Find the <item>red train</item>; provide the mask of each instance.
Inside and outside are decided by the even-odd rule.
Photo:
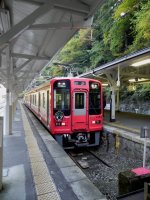
[[[61,145],[65,148],[70,148],[86,146],[98,146],[100,142],[101,135],[103,127],[103,105],[102,90],[102,86],[100,82],[96,80],[84,78],[71,78],[67,77],[65,78],[56,78],[52,79],[48,82],[32,90],[25,94],[24,100],[25,104],[41,121],[49,130],[52,135],[58,142]]]

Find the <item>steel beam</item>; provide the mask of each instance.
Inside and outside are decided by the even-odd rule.
[[[71,11],[79,12],[83,13],[88,14],[90,10],[89,6],[82,3],[78,1],[74,0],[70,1],[71,0],[62,0],[64,1],[60,0],[55,0],[54,7],[57,8],[67,9]]]
[[[78,22],[74,22],[70,23],[72,22],[68,23],[66,22],[56,23],[40,24],[36,24],[32,25],[27,29],[29,30],[34,30],[53,29],[51,30],[56,29],[79,29],[90,28],[92,23],[93,22],[88,21],[88,24],[87,21],[80,21]]]
[[[12,53],[11,56],[17,58],[31,59],[40,60],[50,60],[51,58],[52,57],[48,57],[40,56],[32,55],[17,53]]]
[[[9,105],[9,135],[12,135],[12,128],[13,119],[12,115],[13,117],[12,110],[12,101],[10,100],[11,101],[11,105]]]
[[[15,97],[14,99],[13,97],[12,108],[12,118],[13,120],[16,112],[17,101],[17,97]]]
[[[0,190],[2,190],[2,180],[3,172],[2,174],[3,170],[3,117],[0,117]]]
[[[28,60],[20,66],[15,69],[14,72],[15,73],[17,73],[22,69],[30,62],[33,60],[32,58]]]
[[[35,5],[39,6],[44,5],[42,4],[47,2],[47,0],[43,0],[43,2],[40,0],[16,0],[14,1],[21,2],[30,3],[31,5]]]
[[[53,1],[54,7],[54,8],[65,9],[70,11],[74,11],[78,13],[88,14],[90,11],[90,7],[91,6],[87,5],[86,4],[76,0],[62,0],[64,1],[60,0],[56,0],[54,1],[50,0],[46,1],[48,0],[43,0],[43,3],[50,2],[52,3]],[[18,0],[16,1],[21,1],[33,4],[34,3],[38,3],[40,6],[42,3],[42,1],[40,0]]]
[[[49,3],[49,0],[47,4],[46,2],[45,4],[41,6],[32,13],[26,17],[20,22],[14,26],[8,31],[0,37],[0,48],[6,47],[9,42],[13,39],[17,37],[25,31],[30,25],[34,23],[36,19],[40,17],[40,16],[44,14],[48,11],[53,8],[53,5],[51,1]]]
[[[9,91],[7,88],[6,93],[6,102],[5,109],[4,124],[4,135],[9,135]]]

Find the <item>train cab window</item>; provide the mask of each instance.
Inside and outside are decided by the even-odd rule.
[[[54,115],[57,111],[61,111],[63,112],[65,116],[69,116],[70,114],[70,81],[68,80],[62,80],[64,81],[60,80],[62,81],[56,81],[54,84],[54,106],[53,104],[54,108]]]
[[[94,82],[90,82],[89,85],[89,114],[92,115],[97,115],[101,113],[101,102],[100,89],[100,85],[98,83]]]

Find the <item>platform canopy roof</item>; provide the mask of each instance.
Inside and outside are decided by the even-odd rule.
[[[111,86],[116,87],[117,90],[119,85],[128,85],[130,88],[134,90],[134,87],[136,84],[145,83],[149,83],[150,85],[150,47],[146,48],[126,55],[122,57],[110,62],[99,66],[80,75],[78,76],[81,77],[88,77],[97,79],[101,80],[104,84],[108,84]],[[132,87],[129,86],[134,86]]]
[[[89,28],[92,23],[93,15],[97,8],[102,4],[104,0],[2,0],[0,4],[0,51],[0,82],[8,89],[13,92],[17,94],[24,90],[34,77],[40,72],[42,68],[52,60],[54,56],[67,42],[80,28]]]

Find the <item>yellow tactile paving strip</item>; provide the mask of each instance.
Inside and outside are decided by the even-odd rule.
[[[51,176],[50,175],[48,169],[41,152],[38,145],[35,137],[34,136],[31,128],[24,110],[22,105],[20,104],[22,116],[23,123],[25,134],[25,139],[27,146],[28,151],[31,165],[34,183],[35,183],[35,187],[37,196],[37,200],[60,200],[60,198],[59,194],[58,194],[54,183]]]

